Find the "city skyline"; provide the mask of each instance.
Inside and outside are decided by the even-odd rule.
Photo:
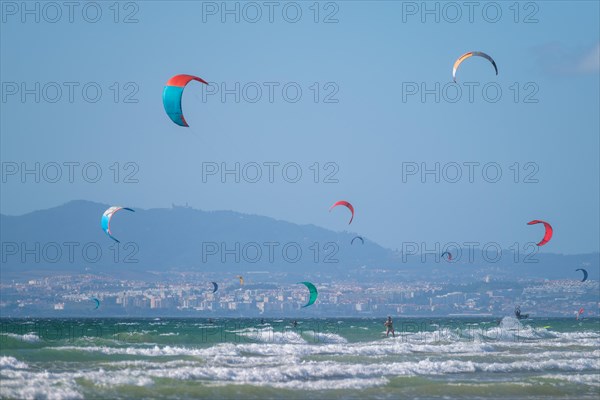
[[[199,273],[192,277],[186,274],[174,281],[152,282],[122,280],[90,274],[76,276],[57,276],[31,280],[21,283],[2,283],[3,300],[0,306],[4,317],[44,316],[57,318],[71,316],[96,318],[105,317],[183,316],[203,318],[226,317],[297,317],[309,318],[322,317],[369,317],[391,314],[401,317],[453,316],[474,317],[478,316],[499,317],[513,314],[515,306],[520,305],[532,318],[555,317],[570,317],[581,308],[585,309],[584,317],[600,317],[596,293],[600,287],[598,281],[559,280],[493,281],[489,275],[468,284],[461,284],[437,281],[423,281],[395,283],[383,279],[379,282],[362,283],[357,279],[330,284],[314,281],[320,293],[317,302],[308,310],[301,309],[308,299],[308,291],[301,284],[279,283],[264,276],[265,281],[242,286],[220,280],[219,290],[213,294],[209,278]],[[100,301],[98,308],[94,302],[96,298]]]

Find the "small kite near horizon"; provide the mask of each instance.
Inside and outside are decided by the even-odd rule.
[[[541,241],[536,245],[538,246],[542,246],[549,242],[551,239],[553,235],[553,230],[552,226],[548,223],[544,221],[540,220],[533,220],[529,222],[528,221],[527,225],[532,225],[541,223],[543,224],[545,228],[545,232],[544,236]]]
[[[349,223],[350,225],[354,217],[354,207],[349,202],[342,200],[335,202],[330,208],[329,211],[330,213],[332,209],[338,206],[343,206],[347,207],[350,211],[351,213],[351,217]]]

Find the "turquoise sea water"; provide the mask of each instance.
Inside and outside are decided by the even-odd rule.
[[[493,399],[524,398],[536,399],[557,398],[596,399],[600,394],[600,320],[550,319],[517,320],[511,316],[500,319],[395,319],[396,337],[385,337],[384,319],[334,319],[300,320],[294,328],[291,320],[223,319],[138,319],[0,320],[0,398],[5,399],[184,399],[188,398],[261,399],[359,399],[440,398]]]

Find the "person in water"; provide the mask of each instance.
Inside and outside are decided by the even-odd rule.
[[[520,308],[520,306],[517,306],[515,309],[515,317],[520,320],[529,318],[529,314],[522,314]]]
[[[298,323],[297,322],[295,319],[292,323],[293,327],[296,328]]]
[[[386,326],[386,337],[388,337],[390,332],[392,333],[393,337],[395,337],[395,332],[393,326],[393,322],[391,316],[388,316],[388,317],[385,323],[384,322],[384,326]]]

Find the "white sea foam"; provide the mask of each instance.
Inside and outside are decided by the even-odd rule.
[[[238,330],[228,331],[229,332],[234,333],[252,340],[265,343],[298,343],[296,344],[307,343],[300,334],[292,330],[276,331],[270,326],[258,329],[256,328],[247,328]]]
[[[0,334],[3,335],[17,339],[24,342],[33,343],[40,342],[41,340],[38,335],[32,332],[25,334],[21,335],[12,333],[4,333]]]
[[[338,335],[328,334],[327,339],[317,336],[319,342],[315,343],[308,342],[294,332],[286,332],[284,337],[279,338],[275,335],[271,336],[271,332],[257,334],[256,332],[249,332],[248,343],[223,343],[207,348],[201,348],[170,346],[134,346],[120,347],[98,346],[70,346],[50,347],[49,350],[62,351],[96,352],[111,355],[119,354],[124,355],[153,357],[162,356],[197,356],[201,357],[230,356],[246,354],[252,354],[262,356],[292,356],[299,357],[323,354],[330,354],[372,357],[394,355],[428,353],[435,354],[452,354],[475,355],[489,353],[494,351],[494,346],[486,343],[466,342],[449,343],[441,345],[431,344],[409,343],[398,341],[381,341],[362,343],[346,343],[344,338]],[[251,343],[259,338],[262,343]],[[331,343],[323,343],[326,339]],[[279,331],[272,334],[281,334]]]
[[[62,351],[70,351],[93,352],[109,355],[121,355],[140,356],[153,357],[176,356],[201,356],[208,357],[218,355],[222,352],[227,355],[226,350],[222,348],[216,349],[217,348],[200,349],[184,347],[178,347],[168,346],[160,347],[156,345],[152,347],[119,347],[97,346],[88,346],[84,347],[74,346],[64,346],[47,348],[47,350]],[[237,352],[233,351],[229,355],[237,355]]]
[[[84,378],[99,386],[106,387],[124,385],[151,385],[154,379],[198,380],[216,383],[243,384],[313,390],[356,387],[360,388],[385,384],[388,378],[394,376],[437,376],[446,374],[487,372],[504,373],[556,370],[567,372],[587,370],[592,371],[600,366],[598,361],[589,359],[561,361],[524,361],[508,363],[489,363],[455,360],[433,360],[427,359],[416,362],[401,362],[368,364],[362,363],[350,364],[331,361],[319,361],[289,362],[281,358],[272,361],[276,365],[267,365],[258,358],[253,358],[254,365],[250,364],[243,368],[233,368],[228,365],[193,365],[180,363],[159,365],[149,369],[147,365],[129,366],[125,369],[96,371],[72,374],[69,379]]]
[[[215,323],[216,324],[205,324],[201,323],[199,324],[194,324],[194,326],[202,328],[220,328],[221,326]]]
[[[595,387],[600,387],[600,377],[597,372],[594,374],[561,374],[547,375],[543,375],[539,377],[546,380],[550,380],[565,381],[579,384],[583,384]]]
[[[84,379],[92,382],[97,386],[101,387],[130,386],[150,386],[155,382],[143,372],[146,370],[139,370],[113,371],[106,371],[101,369],[96,371],[88,371],[76,377],[82,379]]]
[[[302,332],[306,334],[312,338],[312,342],[323,343],[347,343],[347,339],[339,335],[332,333],[323,332],[307,331]]]
[[[0,359],[0,369],[9,369],[7,368],[16,369],[27,369],[28,365],[25,363],[20,361],[13,357],[9,356],[1,356]]]
[[[0,374],[3,380],[1,396],[10,398],[75,399],[82,398],[83,388],[78,386],[84,381],[102,390],[126,386],[152,386],[165,379],[180,381],[197,381],[205,385],[239,385],[306,390],[359,389],[387,385],[392,377],[412,376],[435,377],[450,374],[461,374],[461,381],[471,376],[474,382],[485,384],[487,377],[494,375],[493,381],[508,375],[515,384],[535,385],[537,381],[571,382],[596,387],[593,376],[600,368],[600,349],[596,348],[588,352],[554,349],[535,352],[509,351],[497,352],[497,346],[477,341],[441,342],[423,344],[412,338],[406,341],[396,339],[357,343],[346,343],[343,337],[335,335],[330,343],[311,343],[304,341],[261,342],[243,343],[221,343],[205,348],[166,346],[139,347],[77,346],[48,347],[43,350],[72,351],[149,358],[99,362],[94,370],[78,368],[72,371],[50,372],[34,369],[13,357],[0,357]],[[264,335],[274,333],[271,329],[242,329],[238,334]],[[335,360],[346,355],[359,356],[351,362],[347,359]],[[530,377],[531,372],[544,373],[539,377]],[[317,355],[326,355],[325,359],[313,359]],[[175,357],[171,361],[156,357]],[[520,380],[519,373],[527,374]]]
[[[228,341],[200,347],[139,343],[75,342],[67,346],[45,347],[40,351],[73,352],[87,353],[85,360],[99,356],[99,360],[90,368],[87,362],[65,372],[63,365],[58,372],[46,367],[46,362],[28,364],[11,357],[0,357],[0,376],[3,381],[0,397],[34,399],[78,399],[86,396],[91,387],[101,393],[131,386],[148,387],[161,384],[166,380],[198,382],[206,386],[247,385],[280,389],[316,390],[361,389],[387,385],[392,378],[421,376],[467,385],[494,385],[501,381],[517,385],[549,385],[564,386],[572,383],[587,386],[587,390],[596,390],[600,385],[595,378],[600,368],[600,334],[592,332],[549,333],[546,329],[532,328],[516,320],[505,320],[498,326],[483,330],[464,331],[440,327],[432,332],[409,332],[395,338],[377,338],[371,341],[351,343],[337,332],[323,332],[288,328],[276,331],[269,325],[217,332],[212,339]],[[176,336],[179,332],[175,329],[160,336]],[[460,373],[458,379],[440,377]]]
[[[54,400],[65,400],[84,399],[83,395],[77,390],[77,384],[72,373],[50,373],[46,371],[38,372],[33,372],[22,370],[2,369],[0,372],[0,378],[2,382],[0,386],[0,397],[9,399]]]
[[[504,372],[527,371],[546,371],[550,370],[565,371],[584,371],[588,370],[592,371],[600,369],[600,359],[596,358],[577,358],[579,359],[558,360],[550,359],[546,360],[524,361],[516,361],[508,363],[478,363],[478,370],[485,372]]]

